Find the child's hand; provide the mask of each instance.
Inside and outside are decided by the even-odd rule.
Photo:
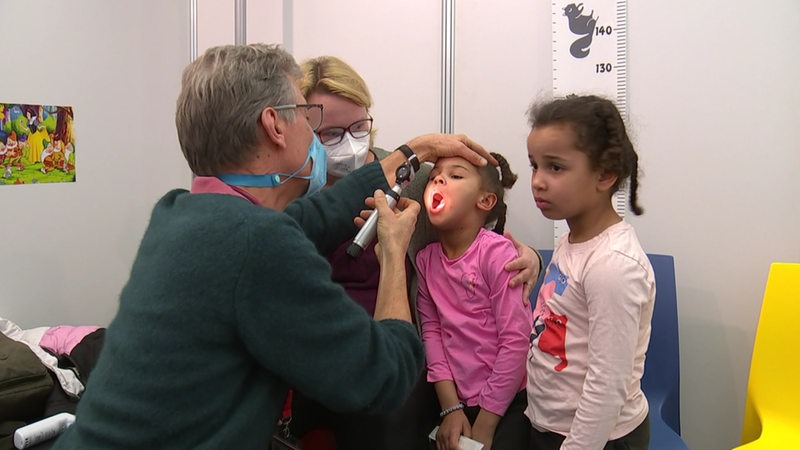
[[[505,271],[510,271],[519,270],[519,273],[514,276],[509,282],[509,287],[514,287],[523,282],[523,305],[528,306],[531,304],[529,298],[541,270],[540,263],[540,259],[537,253],[530,247],[521,243],[514,239],[510,232],[506,231],[503,236],[511,240],[518,252],[519,257],[508,263],[505,267]]]
[[[472,427],[472,439],[476,440],[484,444],[484,450],[491,450],[494,434],[501,417],[484,409],[481,409]]]
[[[459,437],[463,435],[471,437],[471,428],[468,420],[462,409],[446,415],[443,419],[436,434],[436,444],[437,450],[459,450]]]

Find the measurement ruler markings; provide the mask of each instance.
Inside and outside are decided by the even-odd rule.
[[[614,99],[623,119],[627,119],[627,0],[617,0],[613,3],[608,1],[594,0],[573,1],[562,0],[551,2],[552,28],[553,94],[557,97],[573,93],[593,93]],[[625,216],[627,201],[627,191],[621,190],[616,193],[612,201],[618,214]],[[554,236],[556,242],[562,233],[568,231],[565,221],[554,221]],[[607,39],[615,39],[613,43]]]

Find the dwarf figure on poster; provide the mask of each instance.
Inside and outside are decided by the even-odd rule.
[[[5,167],[4,162],[6,157],[7,149],[6,145],[5,144],[1,139],[0,142],[0,168]]]
[[[7,178],[11,176],[11,168],[15,165],[18,171],[20,171],[24,169],[22,149],[20,144],[17,139],[16,133],[13,130],[6,141],[6,152],[4,160],[5,170],[3,177]]]
[[[42,165],[40,171],[45,174],[53,170],[53,160],[52,155],[54,152],[54,146],[52,142],[48,142],[46,146],[42,151],[40,158]]]
[[[74,168],[74,163],[70,162],[70,157],[74,152],[74,148],[71,142],[68,142],[64,148],[64,166],[63,168],[65,173],[69,174]]]
[[[72,144],[70,143],[65,146],[62,140],[57,140],[48,144],[43,151],[41,159],[42,165],[40,171],[45,174],[50,172],[55,169],[61,170],[68,174],[75,166],[69,163],[69,157],[73,150]]]

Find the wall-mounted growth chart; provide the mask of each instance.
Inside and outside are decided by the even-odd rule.
[[[579,3],[561,0],[552,2],[552,23],[553,91],[554,97],[564,97],[570,94],[592,94],[601,95],[614,100],[624,119],[627,120],[626,66],[627,52],[627,9],[626,0],[587,0]],[[615,194],[614,203],[616,211],[624,217],[627,206],[627,191],[622,189]],[[554,225],[555,243],[561,235],[568,230],[565,221],[556,221]]]

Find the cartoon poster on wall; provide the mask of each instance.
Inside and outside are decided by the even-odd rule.
[[[0,184],[28,184],[62,182],[72,182],[76,181],[75,166],[75,141],[73,131],[73,109],[69,106],[37,105],[6,103],[0,103]]]

